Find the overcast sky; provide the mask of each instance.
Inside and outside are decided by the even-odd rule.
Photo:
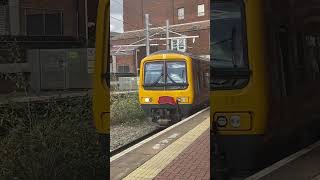
[[[111,0],[110,3],[110,28],[111,32],[123,32],[123,22],[121,22],[123,20],[123,8],[122,3],[123,5],[123,0]],[[118,20],[115,19],[120,19]]]

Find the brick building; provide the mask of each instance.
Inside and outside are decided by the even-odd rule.
[[[111,71],[121,73],[137,73],[141,59],[145,57],[145,46],[139,46],[119,48],[119,45],[123,45],[130,44],[139,40],[143,40],[136,44],[144,44],[145,32],[145,14],[149,14],[150,30],[151,39],[156,38],[166,38],[166,32],[164,31],[166,24],[166,20],[169,20],[169,37],[192,36],[199,36],[198,38],[172,39],[170,41],[169,47],[174,50],[182,51],[202,56],[209,56],[210,52],[209,47],[210,21],[209,0],[127,0],[123,0],[123,23],[124,33],[121,34],[111,39],[113,59],[111,67]],[[150,48],[150,53],[160,50],[166,49],[165,40],[152,40],[149,44],[153,44]]]
[[[9,38],[9,39],[13,37],[20,42],[25,42],[29,45],[28,41],[33,42],[30,44],[36,47],[50,46],[55,48],[59,46],[82,46],[79,44],[85,44],[87,34],[86,25],[90,25],[90,22],[95,22],[97,10],[98,0],[90,0],[86,6],[86,0],[0,0],[0,36]],[[36,39],[38,43],[34,43]],[[88,21],[85,20],[87,16]]]
[[[23,72],[24,77],[29,80],[32,75],[35,71],[31,64],[36,60],[27,57],[32,57],[26,53],[33,49],[59,49],[67,49],[93,47],[95,38],[95,27],[97,8],[99,0],[0,0],[0,75],[3,73],[10,73]],[[15,88],[15,84],[9,80],[0,78],[0,82],[5,86],[0,86],[0,92],[10,92]],[[14,70],[10,71],[5,67],[11,67],[12,59],[19,59],[19,63],[14,65]],[[17,48],[18,53],[11,53],[14,51],[8,45]],[[59,62],[66,72],[66,70],[61,59]],[[19,54],[18,58],[12,56]],[[51,64],[43,62],[46,64]]]

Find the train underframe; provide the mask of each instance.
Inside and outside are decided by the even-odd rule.
[[[141,105],[142,108],[146,113],[149,118],[151,118],[152,122],[153,122],[161,126],[165,127],[180,121],[183,117],[185,117],[189,115],[192,109],[192,105],[190,104],[178,104],[174,105],[166,104],[154,104],[150,105]]]

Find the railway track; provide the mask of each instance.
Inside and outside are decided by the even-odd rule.
[[[176,123],[166,127],[159,127],[155,130],[132,141],[114,150],[110,151],[110,157],[112,157],[131,147],[148,138],[160,132],[165,129],[170,127],[171,126],[176,124]],[[207,106],[205,106],[201,108],[200,107],[198,111],[191,113],[193,114],[188,117],[192,116],[197,113],[209,107]],[[182,120],[185,119],[184,117]],[[177,123],[179,123],[178,121]]]

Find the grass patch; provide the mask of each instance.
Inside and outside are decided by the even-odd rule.
[[[0,179],[35,180],[47,180],[66,179],[68,180],[105,179],[106,165],[108,161],[100,156],[100,149],[97,143],[98,137],[92,124],[92,107],[91,96],[82,97],[59,100],[51,99],[43,102],[23,103],[11,103],[0,107]],[[111,95],[111,114],[112,124],[125,123],[135,124],[145,119],[145,115],[139,104],[137,94]]]
[[[84,97],[61,100],[49,100],[45,102],[29,103],[13,103],[0,107],[0,179],[50,180],[63,179],[78,179],[82,180],[89,179],[105,179],[104,174],[106,170],[106,161],[100,157],[99,146],[96,144],[98,137],[92,124],[92,118],[91,97],[88,96]]]
[[[130,93],[132,94],[112,95],[111,98],[111,105],[110,109],[111,115],[111,123],[112,125],[119,124],[133,124],[140,123],[143,119],[144,121],[146,116],[143,110],[141,109],[140,104],[138,98],[138,94],[136,93]]]

